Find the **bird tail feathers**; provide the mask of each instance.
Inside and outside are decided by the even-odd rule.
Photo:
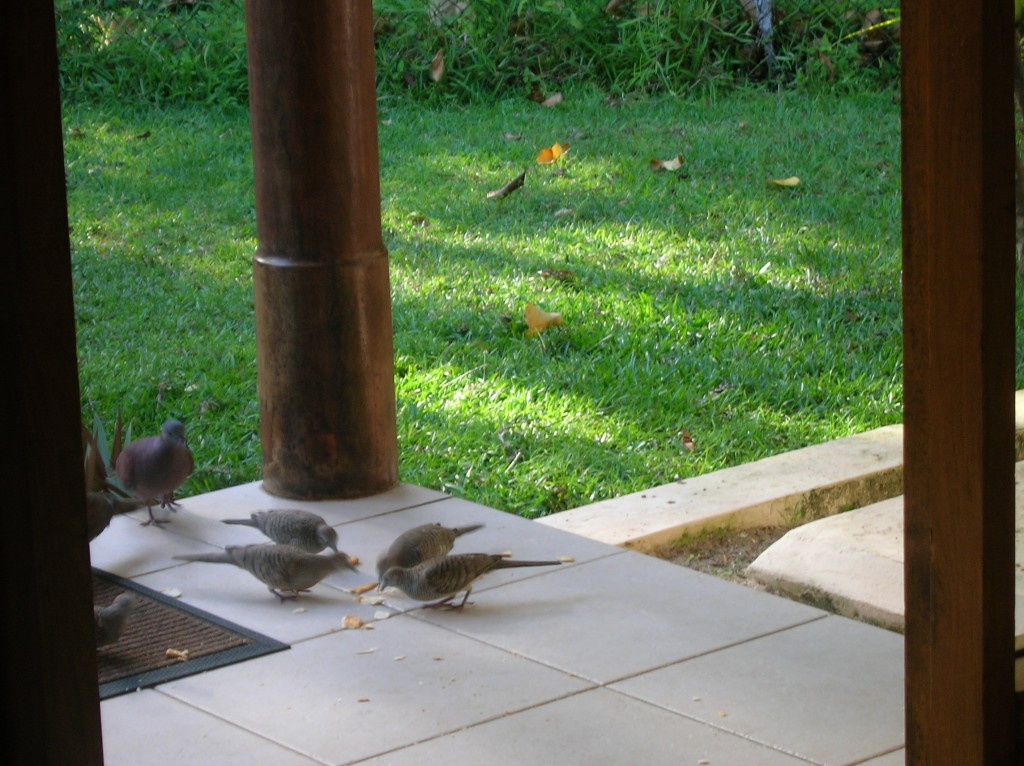
[[[233,558],[230,557],[228,553],[224,551],[218,552],[176,555],[172,557],[177,560],[198,562],[219,563],[235,563]]]
[[[519,567],[542,566],[549,566],[560,565],[564,562],[558,561],[528,561],[518,560],[502,559],[495,564],[495,569]]]

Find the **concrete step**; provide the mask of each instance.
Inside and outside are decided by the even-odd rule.
[[[536,521],[597,540],[646,552],[705,528],[743,528],[757,526],[791,526],[902,493],[902,425],[894,425],[820,444],[543,517]]]
[[[543,517],[538,522],[601,541],[647,553],[684,535],[708,528],[743,528],[757,526],[795,526],[901,495],[903,490],[903,425],[893,425],[781,454]],[[1016,459],[1024,460],[1024,390],[1016,392]]]
[[[773,590],[836,612],[898,631],[903,629],[903,427],[897,424],[559,513],[537,520],[542,523],[604,542],[646,552],[706,528],[742,528],[756,526],[785,526],[794,528],[761,555],[747,572]],[[1017,465],[1016,584],[1016,633],[1018,650],[1024,650],[1024,519],[1023,462]],[[1015,424],[1017,460],[1024,460],[1024,391],[1017,391]],[[1024,689],[1024,661],[1017,661],[1018,689]]]
[[[773,591],[836,613],[902,632],[904,625],[904,568],[903,497],[899,496],[858,509],[808,523],[792,530],[763,552],[747,569],[747,574]],[[1015,552],[1015,645],[1018,652],[1024,650],[1024,463],[1017,462],[1015,476],[1016,491]],[[1016,689],[1024,691],[1024,661],[1018,660],[1016,668]]]
[[[838,613],[902,632],[904,621],[903,563],[903,500],[901,496],[802,525],[792,530],[763,552],[746,570],[748,575],[775,591]]]

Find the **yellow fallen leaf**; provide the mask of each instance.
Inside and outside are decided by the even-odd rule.
[[[650,165],[651,169],[657,171],[675,171],[682,167],[684,160],[683,155],[677,155],[676,157],[666,160],[651,160]]]
[[[430,67],[430,71],[431,77],[435,83],[439,83],[443,77],[445,72],[445,63],[443,50],[439,50],[433,58]]]
[[[555,162],[569,150],[569,144],[563,145],[559,143],[555,143],[551,147],[541,150],[537,157],[537,164],[551,164]]]
[[[533,304],[529,304],[525,310],[525,316],[528,330],[526,331],[527,338],[538,334],[545,329],[562,324],[562,315],[559,313],[550,313],[543,310]]]
[[[768,181],[768,185],[772,185],[782,187],[795,187],[799,185],[800,181],[799,177],[793,176],[788,178],[778,179],[772,179]]]

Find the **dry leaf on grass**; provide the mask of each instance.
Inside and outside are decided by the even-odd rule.
[[[443,77],[445,72],[445,59],[443,50],[439,50],[432,59],[430,66],[430,73],[431,77],[435,83],[439,83]]]
[[[544,99],[541,103],[542,106],[550,108],[555,106],[561,103],[563,99],[562,92],[557,92]]]
[[[687,429],[683,428],[680,433],[680,442],[681,446],[685,451],[692,452],[695,450],[695,442]]]
[[[533,304],[529,304],[525,310],[525,316],[528,328],[526,334],[528,338],[538,334],[545,329],[562,324],[562,315],[559,313],[551,313],[543,310]]]
[[[652,159],[650,162],[650,168],[655,171],[674,171],[680,169],[684,163],[684,159],[682,155],[678,155],[670,159],[662,160]]]
[[[800,183],[800,177],[792,176],[785,178],[768,180],[767,183],[770,186],[774,186],[788,188],[797,187]]]

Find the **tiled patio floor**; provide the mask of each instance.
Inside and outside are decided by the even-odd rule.
[[[408,485],[364,500],[305,503],[276,498],[252,484],[185,499],[165,528],[139,526],[139,518],[119,517],[91,545],[93,565],[157,589],[177,588],[186,603],[291,644],[287,650],[107,700],[101,705],[105,761],[108,766],[382,764],[609,764],[742,766],[748,764],[903,764],[903,640],[900,635],[488,508]],[[464,612],[420,609],[418,603],[390,593],[384,605],[360,604],[346,589],[375,580],[374,561],[397,534],[415,525],[436,521],[451,525],[482,522],[485,528],[459,539],[455,552],[511,552],[521,559],[572,557],[574,562],[550,568],[502,570],[481,580]],[[173,555],[229,544],[266,541],[256,530],[218,522],[272,506],[314,509],[339,529],[340,548],[361,559],[360,573],[335,574],[295,602],[281,603],[248,573],[230,566],[173,561]],[[348,614],[361,616],[374,629],[340,630]]]

